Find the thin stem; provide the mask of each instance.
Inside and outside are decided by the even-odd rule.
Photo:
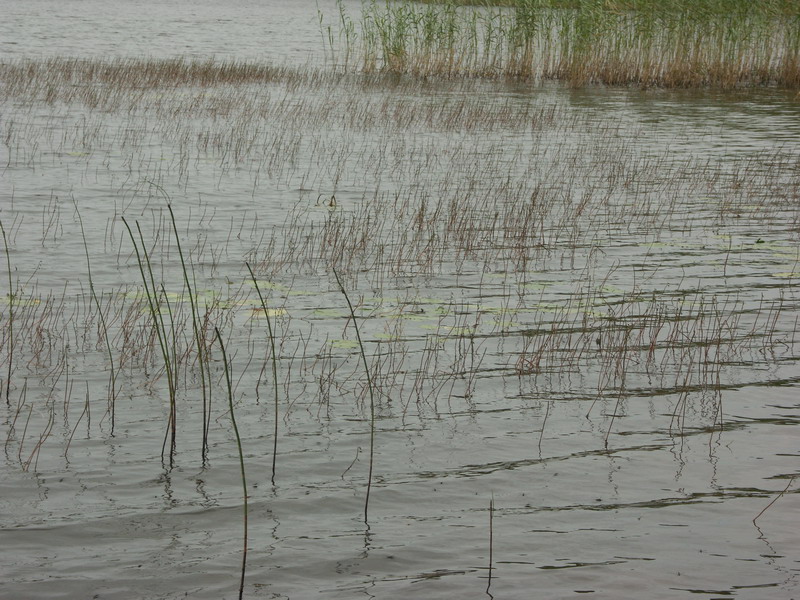
[[[193,330],[196,346],[200,371],[203,402],[203,430],[201,455],[204,464],[206,460],[208,451],[208,422],[210,418],[210,400],[206,383],[206,357],[204,340],[201,334],[201,330],[194,292],[188,277],[188,273],[181,246],[175,219],[171,204],[167,203],[167,207],[169,211],[183,272],[184,280],[191,306]]]
[[[151,315],[161,350],[168,382],[170,401],[170,423],[168,423],[168,433],[173,424],[173,414],[175,390],[170,359],[166,344],[166,332],[164,328],[163,319],[160,319],[160,312],[155,300],[155,288],[151,289],[144,269],[144,265],[137,242],[130,227],[125,218],[121,218],[128,232],[134,248]],[[173,446],[170,456],[170,464],[174,457],[174,436],[173,438]],[[142,239],[143,251],[147,260],[149,269],[149,261]],[[166,441],[162,447],[162,460],[163,460]],[[136,223],[141,239],[141,230]],[[152,280],[152,271],[149,272]]]
[[[765,507],[759,513],[753,520],[753,524],[755,525],[757,520],[774,504],[788,491],[794,481],[795,477],[791,477],[789,481],[784,489]]]
[[[278,387],[277,364],[277,359],[274,334],[268,309],[250,265],[246,262],[246,266],[250,274],[261,303],[267,322],[271,347],[271,353],[273,374],[274,390],[274,400],[275,418],[273,446],[272,479],[271,479],[273,486],[275,483],[278,429],[279,392]]]
[[[110,366],[110,396],[111,436],[114,437],[115,421],[116,383],[116,373],[112,349],[108,333],[108,329],[102,307],[94,288],[91,265],[82,217],[78,209],[77,203],[73,200],[81,231],[83,243],[87,264],[88,277],[91,296],[98,312],[100,321],[102,327],[105,344],[107,349]]]
[[[489,554],[488,577],[488,581],[486,590],[486,594],[491,598],[494,596],[490,593],[491,582],[492,584],[493,560],[493,522],[494,506],[493,493],[491,496],[489,508]]]
[[[238,450],[243,491],[244,531],[243,552],[241,576],[239,592],[239,599],[241,600],[243,596],[244,584],[246,568],[246,563],[248,539],[248,499],[245,468],[241,441],[239,432],[234,413],[232,383],[227,356],[223,340],[219,330],[216,326],[215,329],[216,337],[219,343],[223,358],[225,376],[227,388],[230,414],[236,440]]]
[[[14,311],[14,292],[12,280],[10,257],[5,229],[0,220],[0,231],[3,237],[8,272],[9,294],[9,317],[8,321],[9,325],[8,345],[9,349],[8,354],[8,369],[6,381],[6,395],[7,405],[10,405],[10,383],[13,365],[13,358],[14,342],[13,333]]]
[[[333,272],[340,289],[347,303],[356,333],[364,368],[367,376],[370,399],[370,438],[369,461],[369,468],[367,489],[364,510],[364,521],[368,524],[368,509],[373,475],[374,453],[375,429],[375,405],[372,378],[371,377],[364,347],[356,318],[352,304],[337,272],[334,267]]]

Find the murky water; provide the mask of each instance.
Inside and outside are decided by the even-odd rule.
[[[2,539],[0,596],[11,598],[236,598],[242,561],[242,485],[217,326],[227,349],[248,488],[248,548],[244,597],[291,598],[795,598],[800,592],[797,532],[798,320],[800,304],[800,104],[793,94],[773,90],[721,93],[531,87],[500,82],[435,82],[329,73],[315,2],[143,5],[2,2],[2,61],[63,57],[176,57],[261,60],[290,67],[263,83],[131,87],[60,81],[57,70],[16,80],[7,67],[2,72],[0,216],[9,250],[2,253]],[[169,419],[169,383],[144,284],[155,298],[175,379],[176,454],[161,454]],[[201,371],[177,240],[184,254],[209,356],[208,371]],[[375,408],[374,466],[368,520],[364,520],[370,445],[370,388]],[[354,325],[334,269],[353,303],[372,381],[366,376]],[[259,290],[265,298],[276,345],[277,419],[271,344]],[[203,456],[203,379],[210,398],[207,460]],[[319,3],[325,23],[336,21],[336,4]],[[138,264],[133,243],[150,258],[152,276]],[[275,480],[271,482],[275,423],[278,429]]]

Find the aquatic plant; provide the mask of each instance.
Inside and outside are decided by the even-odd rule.
[[[162,451],[162,460],[164,460],[167,438],[170,440],[169,462],[172,467],[176,448],[176,429],[177,412],[176,397],[177,393],[176,370],[177,351],[175,341],[175,333],[174,321],[171,321],[171,337],[163,319],[160,297],[164,298],[165,303],[171,312],[166,294],[159,294],[153,274],[149,256],[138,221],[136,223],[141,250],[127,221],[124,217],[121,218],[127,230],[134,249],[152,321],[152,325],[158,339],[168,384],[169,410],[169,416]],[[172,346],[168,345],[172,338]]]
[[[417,427],[426,444],[436,427],[463,427],[517,411],[526,449],[538,446],[536,465],[548,460],[564,435],[587,435],[601,457],[623,451],[632,434],[630,415],[643,414],[658,436],[684,454],[683,440],[701,439],[711,455],[731,429],[727,399],[748,382],[792,382],[797,344],[798,152],[792,141],[760,149],[680,150],[659,143],[685,134],[725,142],[716,129],[652,121],[651,104],[620,90],[584,95],[555,88],[454,78],[434,81],[388,74],[294,69],[266,79],[225,80],[225,69],[212,62],[204,72],[177,69],[175,79],[137,90],[146,73],[173,67],[151,60],[52,60],[0,64],[0,96],[13,117],[0,123],[11,176],[56,169],[94,176],[103,186],[104,202],[93,202],[94,186],[74,188],[86,228],[84,252],[91,256],[89,285],[75,277],[67,285],[36,261],[80,242],[80,222],[65,215],[56,194],[37,200],[41,223],[3,215],[13,256],[13,378],[22,392],[7,408],[6,453],[23,470],[74,468],[108,432],[102,419],[91,419],[101,392],[83,397],[83,380],[102,387],[111,349],[120,392],[114,445],[164,435],[162,461],[186,440],[203,441],[203,457],[175,453],[183,472],[197,463],[210,480],[237,460],[221,436],[229,415],[261,433],[239,442],[260,459],[258,487],[267,480],[269,446],[275,476],[279,432],[287,461],[305,461],[305,426],[329,430],[329,458],[337,489],[351,486],[346,474],[366,460],[366,426],[370,428],[370,474],[356,483],[355,495],[366,493],[363,519],[375,528],[373,485],[393,486],[394,466],[385,454],[393,441]],[[226,377],[229,403],[195,405],[218,388],[212,357],[214,328],[225,333],[226,365],[242,364]],[[585,109],[599,97],[632,104],[622,117]],[[278,496],[308,480],[289,467],[271,492]],[[721,100],[792,98],[786,92],[719,94]],[[521,54],[538,52],[533,25],[518,32]],[[659,93],[660,107],[678,111],[681,92]],[[487,460],[467,470],[482,474],[505,468]],[[161,399],[164,378],[171,394],[168,414]],[[4,319],[3,360],[8,358],[9,325]],[[261,380],[270,385],[267,403],[259,402]],[[11,244],[22,236],[37,253]],[[230,403],[254,390],[255,402]],[[431,45],[441,35],[429,18]],[[489,550],[493,587],[498,564]],[[106,74],[104,83],[93,81],[93,69]]]
[[[243,545],[241,575],[239,590],[239,596],[240,600],[243,596],[247,559],[248,537],[248,495],[245,466],[241,439],[235,417],[233,402],[233,387],[230,372],[230,367],[223,339],[218,328],[215,327],[216,338],[219,344],[223,360],[225,380],[228,397],[229,412],[238,452],[243,498]]]
[[[338,286],[347,303],[350,315],[356,334],[360,354],[367,379],[368,389],[370,401],[369,408],[370,427],[369,450],[369,468],[367,482],[367,488],[364,506],[364,522],[368,523],[368,513],[373,476],[375,438],[375,401],[373,389],[373,383],[369,367],[366,356],[366,353],[359,329],[354,309],[346,290],[336,269],[334,267],[333,272]]]
[[[76,214],[79,222],[86,260],[90,294],[100,320],[103,338],[107,352],[110,372],[109,377],[109,387],[108,410],[110,414],[111,428],[111,434],[113,437],[116,420],[116,411],[117,389],[116,383],[117,375],[115,367],[114,357],[109,335],[109,329],[102,306],[95,290],[91,267],[91,261],[82,218],[76,202],[74,202]]]
[[[10,406],[10,385],[13,368],[14,340],[14,303],[15,291],[13,285],[10,256],[6,232],[0,219],[0,232],[3,238],[6,260],[8,283],[8,309],[7,326],[8,332],[6,337],[7,351],[7,370],[5,386],[6,403]]]
[[[208,435],[211,418],[211,398],[207,383],[207,375],[208,363],[206,353],[206,346],[197,305],[196,295],[189,277],[181,245],[174,214],[171,206],[168,202],[167,206],[180,259],[185,287],[190,303],[193,333],[197,355],[197,363],[200,371],[203,410],[203,426],[201,448],[201,455],[204,463],[207,458],[208,450]],[[169,202],[169,198],[161,186],[156,186],[163,192]]]
[[[271,359],[273,379],[274,399],[274,417],[275,421],[273,434],[272,471],[271,482],[275,484],[278,433],[279,409],[279,398],[278,381],[277,360],[278,360],[272,323],[268,308],[249,263],[245,263],[252,280],[257,293],[267,322],[269,339],[271,352]]]
[[[423,76],[558,79],[575,86],[594,84],[676,87],[721,87],[774,85],[790,88],[800,87],[800,11],[794,3],[779,1],[757,3],[736,1],[706,0],[700,2],[637,0],[610,3],[605,0],[577,0],[573,2],[556,2],[545,0],[517,0],[505,8],[457,6],[464,3],[422,4],[414,2],[378,2],[374,0],[363,9],[358,43],[349,34],[343,44],[359,44],[364,69]],[[354,25],[343,17],[349,31]]]

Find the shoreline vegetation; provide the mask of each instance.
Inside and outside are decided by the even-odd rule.
[[[794,0],[768,0],[761,2],[734,0],[506,0],[484,3],[461,0],[434,3],[425,1],[383,2],[375,0],[365,5],[359,21],[352,20],[340,3],[339,60],[349,67],[356,61],[359,69],[427,77],[509,78],[534,81],[559,80],[575,87],[596,84],[626,86],[680,88],[708,87],[721,88],[771,86],[800,89],[800,3]],[[331,54],[336,54],[333,31],[328,31]]]
[[[591,566],[597,590],[610,598],[626,594],[628,572],[646,582],[684,569],[679,550],[696,552],[714,578],[691,587],[733,593],[758,576],[780,594],[796,582],[769,580],[792,566],[751,528],[791,488],[797,474],[789,428],[800,424],[792,395],[800,383],[800,1],[519,0],[511,7],[374,1],[352,18],[343,5],[319,22],[326,53],[324,66],[185,56],[9,57],[0,60],[0,138],[3,197],[0,215],[0,397],[10,538],[9,596],[41,597],[42,583],[77,597],[123,589],[138,577],[141,598],[180,592],[195,598],[337,595],[407,596],[412,589],[463,598],[469,589],[522,590],[534,572],[542,596],[557,597],[584,588],[576,566]],[[735,581],[740,555],[760,557]],[[659,580],[664,590],[689,589],[675,578]],[[531,548],[531,532],[557,546]],[[569,86],[624,87],[573,93]],[[197,22],[217,28],[217,9]],[[726,563],[714,549],[738,546]],[[677,89],[645,95],[637,88]]]
[[[213,58],[206,59],[168,58],[12,58],[0,63],[0,76],[5,96],[28,95],[35,86],[45,102],[78,95],[90,106],[108,101],[108,88],[142,91],[162,87],[254,84],[281,81],[294,86],[313,85],[355,75],[364,83],[386,84],[385,75],[422,80],[505,80],[536,85],[552,80],[575,88],[595,85],[668,89],[734,89],[771,88],[800,90],[800,0],[770,0],[754,4],[735,0],[700,0],[691,4],[683,0],[622,0],[499,0],[500,4],[470,4],[469,0],[452,0],[437,4],[422,0],[391,2],[374,0],[364,3],[361,15],[353,18],[340,3],[335,25],[323,25],[324,15],[319,14],[327,67],[277,65],[266,62]]]
[[[714,11],[721,13],[733,10],[745,10],[789,14],[800,12],[800,6],[796,0],[765,0],[758,2],[747,2],[742,0],[590,0],[411,0],[418,4],[451,4],[465,6],[513,6],[535,3],[542,7],[566,9],[576,9],[589,4],[599,5],[605,9],[615,11],[649,10],[668,11],[702,8],[705,12]]]

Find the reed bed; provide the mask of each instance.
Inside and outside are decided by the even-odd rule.
[[[6,472],[42,498],[22,527],[73,541],[70,519],[87,507],[107,523],[101,553],[127,544],[122,527],[151,548],[126,547],[112,574],[157,567],[183,594],[230,596],[235,583],[217,575],[237,569],[240,595],[302,596],[308,587],[304,560],[325,563],[313,577],[345,571],[360,581],[324,577],[327,591],[349,595],[402,579],[404,539],[426,542],[442,531],[472,532],[477,549],[466,570],[422,574],[439,585],[443,574],[489,573],[485,592],[510,590],[512,564],[555,571],[529,552],[529,535],[559,509],[577,517],[567,545],[610,540],[610,554],[567,566],[617,564],[621,535],[595,537],[595,511],[647,511],[736,498],[727,524],[741,519],[741,500],[757,496],[754,524],[793,483],[751,483],[744,472],[792,442],[769,438],[776,426],[797,425],[790,400],[800,354],[800,147],[796,131],[797,23],[792,3],[522,0],[507,7],[371,3],[357,23],[340,12],[342,32],[327,31],[332,64],[320,69],[221,60],[24,58],[0,63],[0,142],[3,146],[0,283],[0,429]],[[652,87],[772,88],[739,90],[571,89],[547,79]],[[41,506],[71,513],[53,529],[41,529]],[[430,499],[409,520],[397,507],[434,489]],[[619,459],[642,465],[627,473],[644,491],[620,484]],[[608,469],[608,489],[573,485]],[[39,583],[43,563],[32,563],[19,579]],[[539,476],[560,474],[566,488],[549,488]],[[440,506],[456,498],[465,502],[443,517]],[[75,508],[61,495],[74,484]],[[460,532],[444,546],[462,546]],[[690,479],[685,465],[704,471]],[[522,538],[509,545],[511,526]],[[201,564],[207,579],[194,583]]]
[[[478,81],[432,83],[389,75],[236,69],[227,64],[137,60],[24,61],[0,65],[0,98],[9,111],[0,128],[8,154],[5,176],[21,183],[1,212],[5,247],[2,362],[7,400],[6,447],[22,469],[36,469],[42,461],[76,460],[79,435],[108,436],[135,423],[137,401],[151,406],[164,444],[164,469],[192,461],[183,450],[201,445],[200,463],[213,459],[237,397],[243,448],[256,448],[279,466],[278,423],[310,414],[325,421],[354,413],[370,427],[370,454],[379,452],[382,422],[421,422],[480,410],[497,400],[497,389],[542,406],[539,449],[548,450],[547,416],[557,403],[580,400],[612,446],[626,408],[646,396],[662,403],[659,426],[674,436],[723,431],[725,391],[754,380],[787,378],[797,349],[800,201],[800,154],[792,144],[729,154],[678,151],[646,141],[659,127],[624,119],[599,121],[548,93],[532,98]],[[70,283],[20,249],[25,245],[45,254],[70,253],[84,257]],[[23,175],[54,171],[75,182],[74,192],[26,190]],[[224,367],[242,375],[234,382],[209,355],[216,330],[227,340]],[[258,415],[258,434],[245,415],[260,412],[260,385],[270,388],[270,410]],[[356,457],[350,474],[373,486],[372,468]],[[89,385],[99,374],[113,382],[111,397]],[[228,407],[209,402],[218,393],[229,395]],[[357,318],[357,341],[345,329]]]
[[[366,6],[361,17],[354,21],[342,9],[339,36],[329,35],[331,42],[338,40],[338,55],[333,48],[331,54],[348,65],[354,56],[360,57],[360,68],[367,72],[377,71],[408,74],[421,77],[465,77],[545,80],[556,79],[577,87],[589,84],[652,86],[676,88],[714,87],[719,88],[773,85],[794,89],[800,88],[800,14],[796,3],[786,1],[758,2],[707,0],[699,2],[637,0],[623,3],[594,0],[555,2],[548,0],[516,0],[498,8],[485,4],[464,7],[465,2],[426,3],[373,1]]]

